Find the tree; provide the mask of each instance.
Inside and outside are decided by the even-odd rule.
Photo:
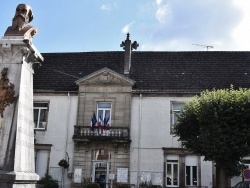
[[[250,89],[242,89],[234,90],[232,86],[230,89],[225,89],[202,92],[199,96],[194,97],[194,99],[186,103],[178,117],[178,121],[175,126],[175,132],[184,147],[191,150],[196,154],[203,155],[205,160],[214,161],[216,164],[216,180],[217,188],[223,188],[228,187],[228,177],[234,176],[239,174],[243,167],[241,160],[244,157],[250,154]]]

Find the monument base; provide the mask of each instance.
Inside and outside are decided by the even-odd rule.
[[[8,173],[4,173],[0,174],[0,187],[3,188],[34,188],[36,187],[36,183],[39,179],[39,176],[35,173],[16,172],[15,172],[6,172]]]

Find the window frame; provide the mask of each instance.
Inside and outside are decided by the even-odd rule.
[[[37,160],[39,151],[47,151],[48,153],[48,155],[46,167],[46,173],[49,173],[49,168],[50,160],[51,150],[52,144],[35,144],[35,154],[34,152],[35,156],[35,172],[37,172],[38,166],[38,162]],[[41,180],[41,175],[40,178]]]
[[[171,113],[170,128],[170,133],[173,134],[174,125],[176,124],[177,116],[180,112],[184,105],[184,101],[172,101],[171,104],[171,111],[170,115]],[[176,109],[175,110],[174,105],[181,105],[182,107],[178,109]]]
[[[185,176],[186,174],[185,185],[188,186],[198,186],[198,167],[196,166],[186,165],[185,168]],[[195,173],[196,179],[196,185],[194,182],[194,167],[196,170],[196,175]],[[190,176],[189,181],[190,182],[188,185],[187,176],[188,178],[188,173],[190,173],[189,178]],[[187,171],[187,167],[189,167],[189,172]]]
[[[111,157],[111,151],[106,149],[95,149],[93,150],[92,151],[92,161],[110,161]]]
[[[39,131],[45,131],[47,130],[48,122],[49,105],[49,102],[47,101],[34,101],[33,104],[33,108],[34,124],[34,130]],[[41,128],[39,127],[41,115],[41,110],[45,110],[45,123],[46,123],[44,127],[45,128]],[[38,114],[37,123],[35,123],[35,110],[38,110]],[[35,104],[46,104],[46,107],[35,107]]]
[[[99,122],[100,112],[98,111],[103,111],[101,116],[102,122],[104,122],[104,118],[107,110],[108,112],[109,110],[109,124],[111,127],[111,121],[112,117],[111,116],[112,112],[111,114],[112,110],[112,102],[108,101],[103,102],[99,101],[101,102],[97,102],[96,106],[97,108],[97,114],[96,119],[97,117],[97,122]],[[110,107],[99,107],[99,104],[110,104]]]
[[[179,185],[179,160],[175,160],[167,159],[166,162],[166,187],[178,187]],[[176,186],[174,183],[174,179],[173,182],[170,177],[171,183],[172,184],[168,184],[168,165],[172,166],[171,167],[171,172],[170,176],[174,176],[175,173],[176,173],[177,177],[177,182]],[[177,166],[177,171],[178,172],[174,172],[175,166]]]

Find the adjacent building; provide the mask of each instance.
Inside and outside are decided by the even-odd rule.
[[[126,39],[121,45],[125,51],[60,53],[43,53],[44,63],[40,66],[35,66],[34,83],[34,113],[36,161],[36,172],[42,176],[47,172],[60,181],[60,185],[67,187],[77,187],[85,181],[110,183],[112,181],[137,185],[145,181],[150,181],[154,184],[166,187],[203,186],[212,187],[215,181],[213,163],[209,161],[203,161],[204,157],[195,155],[183,148],[172,132],[177,116],[185,101],[189,100],[195,95],[205,90],[228,88],[232,85],[236,88],[242,87],[247,89],[250,85],[250,52],[223,52],[213,51],[191,52],[173,52],[131,51],[139,46],[136,42],[131,42],[128,34]],[[66,159],[70,165],[68,169],[62,169],[57,163],[62,159]],[[232,186],[240,179],[232,179]],[[250,164],[250,158],[245,159],[246,164]]]

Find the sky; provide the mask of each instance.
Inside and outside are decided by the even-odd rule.
[[[8,26],[11,26],[17,4],[24,3],[32,7],[34,18],[30,25],[34,26],[38,29],[38,33],[34,37],[32,42],[41,53],[48,52],[80,52],[103,51],[123,51],[119,44],[126,39],[127,34],[129,31],[131,42],[136,41],[140,44],[136,51],[240,51],[250,51],[250,0],[49,0],[28,0],[24,1],[12,0],[1,0],[0,5],[0,33],[2,38]]]

